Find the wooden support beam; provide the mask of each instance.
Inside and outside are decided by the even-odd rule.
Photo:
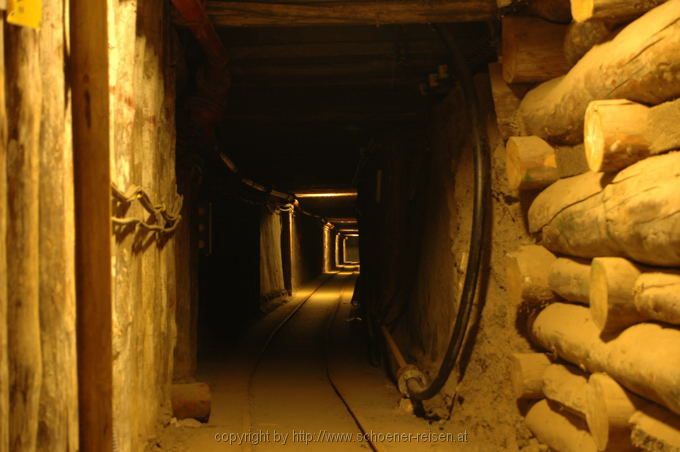
[[[40,396],[38,450],[59,450],[63,452],[78,452],[78,388],[77,383],[75,267],[74,245],[75,235],[73,204],[73,160],[71,140],[71,116],[68,73],[64,71],[67,55],[68,0],[53,0],[44,3],[39,43],[40,69],[38,75],[42,88],[42,99],[40,141],[39,263],[40,267],[40,337],[44,372]]]
[[[272,65],[272,61],[320,59],[371,57],[394,58],[398,55],[407,59],[438,55],[443,59],[449,58],[446,50],[437,41],[420,39],[401,44],[391,41],[335,42],[270,44],[254,45],[239,45],[228,48],[230,60],[234,64],[258,61]],[[473,47],[473,39],[469,39],[461,44],[461,48]]]
[[[629,420],[632,428],[631,437],[633,445],[639,449],[649,451],[676,451],[680,450],[680,416],[674,414],[654,404],[647,404],[641,409],[634,413]]]
[[[525,11],[529,14],[552,22],[563,23],[569,23],[572,19],[569,0],[527,0],[501,0],[497,0],[497,5],[499,9],[505,9],[513,12],[517,10]]]
[[[680,97],[680,83],[674,83],[680,73],[680,0],[670,0],[631,23],[613,39],[591,50],[564,76],[544,83],[528,93],[521,102],[516,119],[521,135],[534,135],[542,137],[552,144],[577,144],[583,142],[583,121],[587,106],[593,100],[623,98],[645,104],[656,104]]]
[[[676,325],[680,325],[680,272],[676,271],[658,271],[644,272],[638,277],[633,288],[633,299],[636,309],[644,318],[668,323]]]
[[[625,22],[640,16],[651,9],[663,3],[668,0],[638,0],[634,1],[626,0],[571,0],[571,7],[572,15],[575,21],[582,22],[594,18],[604,19],[610,22]]]
[[[109,61],[107,3],[73,0],[70,5],[71,82],[72,90],[76,236],[77,315],[80,440],[80,449],[84,451],[108,451],[113,449],[112,373],[113,369],[112,346],[111,220],[111,190],[109,144]]]
[[[565,59],[569,68],[573,67],[591,48],[608,40],[613,34],[607,23],[601,20],[594,19],[584,22],[575,22],[569,25],[564,40],[564,51]]]
[[[551,365],[551,361],[545,353],[514,353],[510,358],[510,378],[513,391],[516,398],[538,399],[543,398],[543,394],[542,390],[543,384],[543,376],[546,370]]]
[[[555,293],[566,300],[582,304],[589,304],[590,284],[590,262],[585,260],[560,257],[553,262],[550,269],[549,282],[550,289]]]
[[[544,372],[542,380],[542,391],[546,398],[560,404],[560,406],[572,414],[585,419],[586,407],[586,393],[588,381],[586,373],[576,367],[560,364],[551,364]]]
[[[557,166],[554,148],[540,138],[533,136],[525,137],[509,137],[506,146],[506,172],[509,188],[514,191],[532,190],[545,188],[559,179],[559,172]]]
[[[469,22],[489,20],[495,16],[496,10],[495,0],[466,0],[438,2],[426,2],[411,0],[395,2],[383,0],[375,1],[362,1],[332,0],[334,1],[283,3],[216,1],[208,1],[206,8],[209,17],[216,26],[240,27],[247,26],[270,27],[284,26],[339,25],[375,25],[458,22]]]
[[[626,327],[639,322],[643,320],[637,311],[633,301],[633,288],[636,280],[640,273],[640,269],[633,263],[623,258],[615,257],[598,257],[592,260],[590,279],[590,310],[593,321],[603,333],[615,333]]]
[[[506,288],[508,298],[512,306],[518,306],[523,302],[538,304],[553,300],[554,296],[549,287],[548,281],[551,265],[556,259],[554,255],[542,246],[532,245],[525,245],[510,253],[506,257]]]
[[[528,210],[529,232],[541,234],[541,244],[551,251],[577,257],[624,256],[645,264],[664,266],[680,266],[680,218],[675,214],[680,208],[680,200],[675,194],[680,188],[680,151],[644,159],[625,169],[612,178],[602,173],[587,173],[558,181],[538,195]]]
[[[0,14],[0,212],[3,212],[0,216],[0,450],[9,450],[9,421],[10,417],[9,400],[9,370],[8,347],[8,330],[7,319],[8,309],[6,236],[7,238],[7,216],[4,212],[7,212],[7,153],[8,149],[6,100],[5,91],[5,69],[4,16]]]
[[[680,415],[680,400],[677,390],[680,385],[680,369],[676,363],[680,361],[680,330],[654,323],[644,323],[631,326],[616,336],[605,341],[601,336],[599,328],[594,324],[587,307],[561,303],[555,303],[546,307],[533,321],[531,335],[532,339],[543,348],[550,351],[565,360],[591,372],[606,372],[629,390],[643,397],[665,406],[675,413]]]
[[[680,99],[649,107],[623,99],[591,101],[585,113],[584,135],[585,153],[591,171],[613,172],[618,171],[638,161],[653,155],[680,148],[680,132],[677,126],[680,121]]]
[[[509,83],[517,83],[540,82],[560,76],[567,72],[568,68],[563,49],[564,38],[567,30],[567,26],[529,17],[505,16],[502,22],[502,59],[504,80]]]
[[[596,452],[597,449],[584,421],[567,412],[559,411],[558,407],[544,399],[535,404],[528,412],[525,419],[527,426],[541,442],[549,446],[551,450],[566,452]]]
[[[7,238],[6,242],[7,262],[8,308],[7,312],[10,398],[10,442],[8,451],[34,451],[37,443],[39,402],[42,378],[42,358],[41,354],[39,304],[39,176],[41,96],[38,32],[24,27],[7,26],[6,64],[8,133],[7,172],[7,210],[1,214],[7,215]]]
[[[586,393],[586,420],[590,431],[599,450],[616,450],[610,445],[616,437],[630,437],[630,428],[629,421],[631,417],[644,403],[642,399],[626,390],[607,374],[597,372],[590,376]]]

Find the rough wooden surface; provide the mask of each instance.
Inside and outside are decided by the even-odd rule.
[[[541,347],[584,370],[594,372],[603,370],[606,360],[607,352],[605,343],[599,338],[599,331],[592,321],[587,307],[561,303],[554,303],[542,310],[533,322],[531,330],[532,338]]]
[[[670,323],[676,325],[680,325],[680,272],[664,271],[665,272],[654,271],[642,273],[635,282],[633,290],[633,297],[636,308],[642,315],[649,319]]]
[[[175,311],[177,303],[177,261],[175,234],[159,236],[142,228],[132,229],[115,227],[112,248],[116,268],[113,281],[113,313],[114,391],[113,406],[116,445],[118,452],[132,452],[145,449],[147,439],[156,433],[158,422],[170,409],[170,386],[172,379],[172,360],[176,334]],[[156,203],[163,203],[174,209],[177,201],[175,162],[175,99],[174,62],[171,50],[172,27],[168,17],[170,5],[164,2],[150,1],[135,2],[115,1],[108,11],[112,17],[108,38],[111,60],[109,99],[111,106],[111,180],[123,191],[131,185],[141,186]],[[137,201],[120,208],[127,217],[141,218],[146,214]]]
[[[559,364],[552,364],[544,371],[543,378],[542,390],[546,398],[558,403],[572,414],[585,419],[586,407],[586,390],[588,382],[586,374],[579,369],[570,366]]]
[[[10,398],[10,441],[9,450],[32,451],[36,448],[39,403],[42,375],[39,304],[39,158],[41,95],[39,57],[39,44],[37,32],[26,28],[12,26],[7,28],[6,59],[8,134],[7,175],[7,260],[9,264],[7,270],[8,308],[7,312]]]
[[[555,260],[551,266],[549,278],[549,287],[555,293],[566,300],[583,304],[589,304],[590,282],[590,262],[586,260],[561,257]]]
[[[80,25],[71,28],[70,39],[71,48],[70,63],[72,92],[74,173],[76,224],[76,274],[80,276],[76,282],[77,299],[78,369],[80,436],[80,450],[111,450],[113,446],[112,374],[113,370],[112,342],[111,247],[111,198],[109,140],[109,123],[110,119],[108,71],[107,4],[103,2],[72,2],[70,6],[70,21]]]
[[[561,212],[565,210],[569,207],[585,201],[601,193],[606,185],[607,180],[603,174],[590,172],[568,178],[562,179],[558,181],[539,194],[530,207],[528,214],[529,228],[531,233],[538,232],[557,216]]]
[[[503,77],[507,83],[541,82],[565,74],[568,69],[563,50],[563,44],[566,31],[566,26],[545,21],[537,18],[514,16],[505,16],[502,20],[502,55]]]
[[[613,179],[601,173],[589,173],[560,180],[543,191],[534,201],[529,210],[529,225],[531,232],[541,232],[541,244],[552,251],[578,257],[625,256],[642,263],[664,266],[680,266],[680,217],[676,214],[680,209],[680,201],[676,195],[680,187],[680,151],[667,154],[651,157],[635,164],[618,173]]]
[[[588,432],[585,423],[577,417],[565,412],[560,412],[546,400],[542,400],[534,405],[529,411],[525,419],[526,425],[539,440],[553,450],[564,452],[593,452],[597,451],[594,441]]]
[[[645,405],[645,407],[633,414],[629,420],[632,427],[631,438],[634,446],[646,451],[671,451],[675,452],[680,450],[680,416],[671,413],[659,406],[652,404]]]
[[[552,300],[554,296],[548,285],[548,280],[551,263],[555,260],[555,256],[543,247],[535,245],[525,245],[510,253],[506,257],[506,279],[508,299],[512,305],[517,306],[522,302],[535,303],[540,303]]]
[[[494,0],[464,0],[453,2],[438,2],[426,3],[410,0],[398,2],[380,1],[370,2],[366,1],[356,2],[338,0],[325,2],[300,2],[293,4],[285,3],[210,1],[205,5],[209,16],[215,26],[256,26],[260,27],[326,25],[374,25],[482,21],[490,19],[495,15],[496,5]]]
[[[638,267],[627,259],[615,257],[599,257],[593,259],[591,266],[590,281],[590,310],[593,321],[603,333],[613,333],[633,324],[641,322],[644,318],[638,313],[633,300],[633,288],[640,271]]]
[[[555,155],[560,178],[564,178],[582,174],[589,171],[583,144],[579,144],[574,146],[555,146]]]
[[[614,22],[623,22],[638,17],[651,9],[665,2],[667,0],[639,0],[635,1],[623,0],[571,0],[571,7],[572,15],[575,21],[580,22],[586,21],[595,18],[604,19]]]
[[[610,439],[623,436],[630,436],[629,418],[644,404],[642,399],[627,391],[608,375],[604,373],[593,373],[588,380],[586,396],[586,419],[588,427],[599,450],[611,450]]]
[[[607,373],[628,389],[648,399],[665,406],[676,414],[680,414],[680,369],[677,365],[680,360],[680,330],[653,323],[644,323],[631,326],[625,330],[608,344]]]
[[[9,450],[9,373],[7,317],[8,302],[7,295],[7,259],[6,246],[7,218],[6,214],[0,214],[0,339],[0,450]],[[0,212],[7,212],[7,175],[6,171],[7,159],[7,120],[5,86],[4,16],[0,16]]]
[[[584,137],[585,149],[589,167],[593,171],[617,171],[649,156],[680,148],[680,132],[675,125],[680,121],[680,100],[671,101],[651,108],[625,99],[591,101],[585,113]]]
[[[559,176],[554,149],[542,139],[534,136],[527,137],[510,137],[506,144],[506,173],[509,186],[511,190],[531,190],[544,188],[558,180]]]
[[[567,361],[591,372],[606,372],[629,390],[648,399],[664,405],[676,413],[680,412],[680,369],[676,364],[680,359],[680,330],[666,327],[652,323],[644,323],[631,326],[615,337],[603,340],[598,329],[591,319],[588,308],[571,304],[555,303],[546,307],[535,319],[532,326],[532,339],[544,349],[554,353]]]
[[[565,58],[569,68],[573,67],[591,48],[610,39],[612,32],[607,24],[601,20],[591,20],[583,22],[574,22],[570,24],[565,35],[564,43],[563,47]]]
[[[42,94],[40,149],[40,222],[39,226],[40,284],[40,316],[43,375],[40,398],[38,450],[47,451],[74,452],[78,450],[78,399],[75,320],[76,316],[74,243],[75,235],[73,209],[73,164],[71,134],[70,92],[64,71],[66,50],[64,41],[68,19],[63,16],[68,13],[62,0],[44,3],[39,45]]]
[[[591,50],[564,76],[544,83],[528,93],[522,101],[517,114],[517,124],[523,135],[537,135],[554,144],[577,144],[582,141],[584,113],[590,100],[623,98],[646,104],[657,104],[680,96],[680,36],[680,0],[670,0],[624,28],[614,39]]]
[[[543,394],[542,390],[544,373],[551,363],[547,355],[543,353],[516,353],[511,356],[510,367],[510,378],[514,394],[516,398],[538,399],[543,398]]]

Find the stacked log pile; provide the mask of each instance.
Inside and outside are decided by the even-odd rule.
[[[535,350],[512,355],[510,377],[515,395],[532,405],[526,413],[526,425],[540,441],[557,451],[635,450],[680,451],[680,151],[680,0],[627,2],[616,0],[570,0],[573,23],[531,25],[542,18],[505,17],[501,78],[497,67],[490,68],[498,125],[506,141],[506,174],[511,195],[524,190],[533,198],[527,213],[527,227],[538,243],[522,246],[507,256],[506,283],[508,300],[519,310],[530,312],[524,332]],[[519,36],[515,29],[518,22],[526,25]],[[526,83],[542,83],[527,92]]]

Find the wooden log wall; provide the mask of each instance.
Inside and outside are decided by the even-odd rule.
[[[117,421],[114,425],[114,437],[117,451],[134,451],[143,449],[148,438],[153,437],[162,414],[170,408],[169,389],[173,373],[172,365],[176,334],[175,311],[177,298],[175,240],[173,235],[160,235],[142,228],[115,227],[113,244],[113,321],[114,385],[113,413]],[[178,201],[175,170],[174,73],[169,5],[160,1],[147,0],[139,2],[113,1],[109,6],[109,39],[112,65],[110,71],[111,134],[111,181],[119,190],[126,191],[132,184],[142,187],[155,203],[164,203],[172,209]],[[138,203],[118,206],[114,215],[144,219],[146,214]]]
[[[7,315],[8,311],[6,234],[7,230],[7,218],[6,214],[0,214],[0,450],[9,450],[9,372]],[[8,146],[7,129],[8,121],[6,109],[5,80],[5,69],[4,16],[0,15],[0,212],[7,212],[7,182],[6,171]]]
[[[517,310],[530,310],[524,332],[537,351],[514,354],[509,375],[517,397],[534,403],[526,415],[526,424],[536,437],[554,450],[680,450],[680,332],[680,223],[678,219],[680,184],[680,143],[677,132],[680,90],[680,0],[636,2],[570,0],[575,22],[568,27],[563,47],[550,57],[554,62],[565,57],[571,69],[523,94],[523,86],[512,86],[513,77],[491,77],[499,128],[506,131],[506,169],[510,196],[524,190],[530,193],[526,227],[539,244],[521,246],[507,255],[507,299]],[[525,55],[501,55],[505,74],[517,67],[512,60],[546,62],[546,56],[525,49]],[[575,170],[561,172],[558,151],[567,147],[578,163]],[[547,27],[523,32],[528,36]],[[503,24],[518,20],[509,16]]]
[[[64,71],[68,31],[65,15],[68,11],[62,0],[43,5],[41,29],[35,30],[15,25],[4,25],[4,15],[0,22],[0,189],[0,238],[0,315],[2,319],[0,333],[0,450],[75,451],[79,449],[79,428],[76,343],[75,266],[75,233],[70,81]]]
[[[76,340],[75,329],[76,307],[75,270],[75,236],[73,164],[70,84],[64,69],[67,52],[67,1],[59,0],[44,3],[39,45],[42,101],[41,105],[39,211],[40,336],[43,364],[43,378],[40,396],[38,450],[52,450],[79,451],[78,429],[78,394],[76,368]]]

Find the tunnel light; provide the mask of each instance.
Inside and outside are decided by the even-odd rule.
[[[358,193],[354,190],[345,190],[347,191],[343,191],[311,192],[306,192],[296,193],[296,198],[326,198],[349,197],[356,197]]]

